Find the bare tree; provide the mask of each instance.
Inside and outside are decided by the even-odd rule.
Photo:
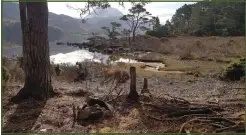
[[[109,0],[98,1],[92,2],[88,0],[83,8],[75,7],[72,6],[67,4],[67,7],[73,10],[79,11],[80,13],[80,17],[83,18],[83,15],[87,14],[91,14],[91,12],[95,12],[93,13],[97,14],[96,10],[94,9],[98,8],[105,9],[111,6],[109,2],[107,1]],[[133,5],[139,4],[144,5],[150,3],[150,0],[139,0],[138,2],[132,1],[130,0],[130,1],[132,4]],[[119,0],[118,3],[120,6],[124,7],[124,3],[123,0]],[[85,22],[89,19],[82,19],[82,23],[87,23]]]
[[[35,99],[41,100],[45,100],[50,97],[54,95],[53,86],[52,88],[51,79],[50,62],[49,53],[48,30],[48,9],[47,2],[25,2],[19,1],[20,16],[22,33],[23,47],[23,57],[25,77],[25,84],[24,86],[14,98],[13,96],[13,101],[19,101],[26,98],[31,97]]]
[[[136,32],[139,28],[144,29],[145,29],[144,24],[148,23],[150,22],[149,17],[152,15],[149,12],[148,13],[144,7],[144,4],[137,4],[135,5],[130,9],[129,10],[130,13],[126,15],[124,15],[119,19],[125,21],[126,21],[129,27],[130,27],[130,31],[132,32],[132,37],[133,35],[132,41],[135,41],[135,38]]]
[[[118,35],[120,35],[120,32],[119,34],[118,30],[121,26],[121,24],[116,22],[111,22],[111,30],[110,28],[105,26],[100,29],[104,30],[104,32],[109,38],[111,42],[112,45],[112,41],[115,41],[116,40]]]
[[[131,31],[126,29],[123,29],[121,32],[121,33],[123,37],[127,37],[128,39],[129,45],[131,45],[131,42],[130,37]]]

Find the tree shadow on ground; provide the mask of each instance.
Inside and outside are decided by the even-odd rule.
[[[2,129],[2,133],[30,133],[37,120],[46,104],[47,101],[36,101],[33,99],[29,98],[19,103],[14,113],[13,113],[9,116],[7,121],[5,125],[4,125]]]

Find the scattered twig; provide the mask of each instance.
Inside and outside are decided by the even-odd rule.
[[[185,122],[186,123],[183,123],[180,129],[179,133],[181,133],[186,125],[191,122],[196,121],[206,122],[210,122],[212,120],[203,120],[199,119],[199,117],[198,117],[196,118],[195,118]]]
[[[245,87],[235,87],[237,88],[232,88],[235,89],[246,89]]]
[[[221,124],[215,123],[211,123],[209,124],[217,128],[224,128],[225,126]]]
[[[163,94],[174,99],[185,102],[185,103],[190,104],[190,102],[182,98],[172,96],[168,94]]]
[[[110,85],[109,93],[105,96],[104,101],[105,99],[105,98],[109,97],[109,96],[117,86],[119,84],[115,84],[117,85],[113,88],[113,86],[115,79],[112,81],[111,87]]]
[[[170,113],[169,112],[168,117],[173,117],[186,115],[191,114],[210,114],[213,112],[209,109],[205,108],[204,109],[190,110],[183,110],[176,112]]]
[[[113,105],[114,108],[115,105],[117,100],[120,96],[123,90],[123,87],[117,94],[116,98],[112,100],[115,101]]]
[[[179,108],[174,107],[169,105],[162,106],[158,106],[150,103],[145,103],[140,101],[141,104],[153,107],[160,110],[168,112],[175,112],[179,111]]]
[[[240,122],[236,123],[236,124],[229,127],[221,128],[214,131],[217,133],[222,132],[226,130],[227,130],[231,129],[230,130],[234,129],[239,126]]]
[[[188,117],[193,117],[197,116],[202,117],[202,116],[206,117],[204,116],[208,114],[191,114],[189,115],[185,115],[177,118],[176,121],[181,120]]]
[[[217,121],[224,121],[233,125],[237,124],[236,123],[226,118],[218,117],[208,117],[209,119]]]

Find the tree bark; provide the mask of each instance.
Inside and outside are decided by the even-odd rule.
[[[27,2],[29,3],[20,2],[19,6],[20,10],[21,26],[22,30],[23,48],[23,52],[25,79],[25,85],[13,99],[18,101],[29,97],[40,100],[45,100],[50,97],[54,95],[53,88],[51,84],[51,77],[50,64],[49,53],[48,30],[48,9],[47,2]]]

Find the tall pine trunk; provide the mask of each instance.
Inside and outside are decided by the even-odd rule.
[[[50,65],[49,52],[48,29],[48,9],[47,2],[27,2],[29,3],[20,2],[19,5],[20,11],[21,25],[23,40],[23,54],[25,78],[25,85],[16,96],[14,99],[19,100],[30,97],[33,97],[34,99],[43,100],[47,99],[49,97],[54,95],[53,86],[52,88],[51,79]]]

